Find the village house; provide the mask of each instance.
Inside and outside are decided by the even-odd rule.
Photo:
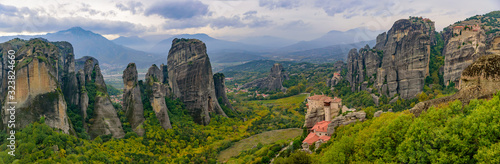
[[[453,29],[453,34],[460,35],[462,30],[464,29],[464,26],[454,26]]]
[[[342,107],[342,102],[341,104],[342,99],[336,97],[332,99],[333,98],[323,95],[313,95],[315,96],[311,96],[307,99],[308,103],[306,104],[308,108],[307,112],[314,111],[320,111],[324,112],[324,116],[326,116],[321,120],[330,121],[334,117],[338,115]]]
[[[313,144],[315,144],[316,148],[319,147],[320,144],[323,143],[327,142],[331,137],[331,135],[332,134],[328,133],[328,124],[332,122],[330,121],[323,121],[316,123],[309,134],[304,140],[302,145],[303,149],[309,149],[309,146]]]
[[[308,108],[308,113],[314,111],[320,112],[324,112],[324,118],[320,121],[314,124],[314,126],[309,130],[309,134],[304,140],[302,146],[304,150],[308,150],[309,146],[313,144],[317,147],[322,143],[327,142],[330,138],[332,132],[328,132],[328,125],[334,117],[338,116],[341,111],[342,107],[342,99],[336,97],[332,98],[324,95],[314,95],[307,99],[308,103],[306,105]]]
[[[478,24],[476,24],[472,26],[472,31],[477,32],[482,29],[481,28]]]

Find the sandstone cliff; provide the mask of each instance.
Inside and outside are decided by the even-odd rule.
[[[452,81],[457,87],[463,70],[479,58],[479,57],[490,54],[496,54],[500,53],[500,48],[497,47],[500,42],[500,25],[493,23],[497,21],[490,22],[494,19],[498,19],[489,14],[477,15],[449,26],[443,30],[443,35],[445,42],[445,47],[442,54],[445,56],[444,77],[444,84],[449,85]]]
[[[134,132],[141,136],[144,134],[143,123],[145,119],[144,116],[144,112],[141,94],[140,89],[138,85],[138,75],[135,63],[129,63],[127,67],[123,72],[123,76],[122,76],[124,84],[123,99],[123,107],[126,116]]]
[[[423,112],[425,112],[429,107],[450,102],[456,100],[460,100],[463,104],[468,104],[470,100],[475,99],[489,98],[500,90],[500,54],[495,54],[481,57],[476,61],[467,67],[462,73],[461,79],[459,83],[460,90],[455,94],[450,96],[440,98],[421,102],[415,105],[410,111],[412,113],[417,117]]]
[[[234,111],[234,109],[231,104],[227,97],[225,90],[225,77],[223,73],[216,73],[215,75],[214,73],[213,80],[214,78],[215,91],[217,99],[221,99],[222,102],[225,106]]]
[[[198,124],[208,124],[210,120],[209,112],[215,112],[220,115],[227,116],[218,104],[215,92],[212,69],[206,50],[206,46],[202,41],[195,39],[174,39],[172,42],[172,46],[168,55],[168,64],[167,62],[168,69],[169,83],[171,86],[174,97],[179,99],[184,102],[191,115]]]
[[[266,77],[258,79],[243,85],[241,88],[256,88],[263,89],[269,91],[281,91],[285,92],[286,90],[287,89],[282,86],[283,81],[289,78],[288,73],[285,72],[283,67],[281,64],[277,63],[275,64],[274,64],[269,75]]]
[[[66,133],[73,131],[66,113],[67,107],[65,99],[58,81],[58,71],[57,67],[59,62],[60,49],[53,44],[39,39],[35,39],[27,41],[15,39],[2,44],[2,56],[6,64],[7,51],[11,49],[17,51],[15,52],[17,66],[15,68],[15,91],[14,100],[7,96],[7,82],[4,80],[8,79],[7,67],[3,66],[2,76],[3,81],[2,85],[5,87],[2,92],[4,107],[2,113],[2,124],[6,125],[10,115],[7,110],[9,105],[5,102],[17,102],[16,109],[16,128],[21,128],[25,127],[34,121],[38,120],[42,117],[45,117],[45,123],[51,127],[59,129]],[[14,45],[24,43],[20,48]]]
[[[376,46],[371,49],[367,46],[358,52],[354,49],[349,52],[347,62],[348,68],[347,79],[351,85],[353,90],[367,90],[371,86],[379,91],[380,94],[385,94],[391,97],[398,94],[405,99],[412,98],[423,90],[425,77],[429,75],[429,67],[430,47],[434,42],[435,33],[434,22],[427,19],[413,17],[409,19],[404,19],[396,21],[392,27],[387,33],[383,33],[378,36]]]
[[[125,135],[123,131],[121,123],[117,115],[117,113],[110,100],[98,62],[95,58],[89,57],[84,57],[75,61],[75,68],[79,69],[76,76],[78,81],[80,100],[78,105],[81,110],[81,114],[84,120],[84,127],[92,139],[100,135],[111,135],[116,138],[121,138]]]
[[[165,98],[169,92],[169,88],[168,83],[164,85],[163,71],[159,69],[156,65],[152,65],[149,69],[145,77],[147,88],[150,92],[148,96],[151,105],[153,109],[158,120],[163,128],[164,129],[170,129],[172,128],[169,117],[168,113],[168,109],[166,105]]]

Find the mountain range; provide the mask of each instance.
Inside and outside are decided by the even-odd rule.
[[[116,71],[120,71],[130,62],[135,62],[140,67],[148,67],[152,64],[161,64],[161,60],[166,62],[166,56],[161,56],[157,54],[140,51],[114,43],[99,34],[77,27],[74,27],[69,29],[52,33],[48,33],[44,35],[29,35],[7,36],[0,37],[0,41],[4,42],[16,38],[26,39],[35,38],[44,38],[50,41],[68,41],[73,45],[75,57],[80,58],[84,56],[91,56],[101,61],[101,66],[103,70]]]
[[[357,48],[362,47],[366,44],[373,44],[374,40],[366,42],[372,35],[375,36],[380,32],[360,28],[349,30],[345,32],[337,31],[331,31],[319,38],[308,41],[302,41],[298,42],[294,40],[269,36],[259,36],[246,38],[235,41],[230,41],[214,38],[206,34],[184,34],[172,36],[157,42],[136,36],[122,36],[113,40],[109,40],[101,35],[78,27],[74,27],[69,29],[43,35],[28,35],[6,36],[0,37],[0,41],[3,42],[16,38],[26,39],[37,38],[44,38],[50,41],[68,41],[73,45],[76,58],[87,56],[91,56],[101,61],[101,66],[104,72],[120,72],[129,62],[135,62],[138,68],[146,68],[153,64],[161,64],[166,62],[166,58],[174,38],[192,38],[202,40],[207,46],[207,51],[212,62],[217,63],[223,63],[242,62],[266,59],[317,62],[323,62],[316,60],[312,60],[311,55],[315,57],[329,58],[331,60],[345,60],[347,50],[351,48]],[[361,36],[371,36],[369,37],[359,37]]]

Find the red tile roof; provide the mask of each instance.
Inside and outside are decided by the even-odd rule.
[[[308,133],[310,134],[304,139],[303,143],[307,143],[307,144],[311,145],[317,141],[319,140],[319,136],[318,136],[314,133],[310,132],[312,133]]]
[[[312,100],[321,100],[328,97],[329,96],[321,95],[313,95],[315,96],[311,96],[307,99]]]
[[[463,29],[465,27],[463,26],[455,26],[452,28],[457,29]]]
[[[328,124],[332,121],[321,121],[317,123],[316,123],[311,130],[314,130],[320,132],[327,132],[328,126]]]
[[[342,99],[336,97],[332,99],[333,98],[323,95],[313,95],[315,96],[311,96],[307,99],[312,100],[317,100],[325,102],[333,102],[338,103],[342,101]]]
[[[327,141],[330,140],[331,136],[325,136],[327,135],[319,137],[319,140]]]
[[[340,76],[340,73],[335,72],[334,75],[335,76]]]
[[[335,97],[332,102],[337,103],[341,102],[342,100],[342,99]]]

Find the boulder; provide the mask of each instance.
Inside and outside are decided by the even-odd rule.
[[[335,128],[341,125],[348,125],[359,121],[363,122],[366,118],[366,114],[364,111],[360,111],[358,112],[353,112],[349,113],[344,116],[339,116],[334,118],[328,125],[327,133],[332,134],[335,132]]]
[[[378,107],[379,103],[379,97],[374,94],[371,94],[371,96],[376,106],[377,105]]]

